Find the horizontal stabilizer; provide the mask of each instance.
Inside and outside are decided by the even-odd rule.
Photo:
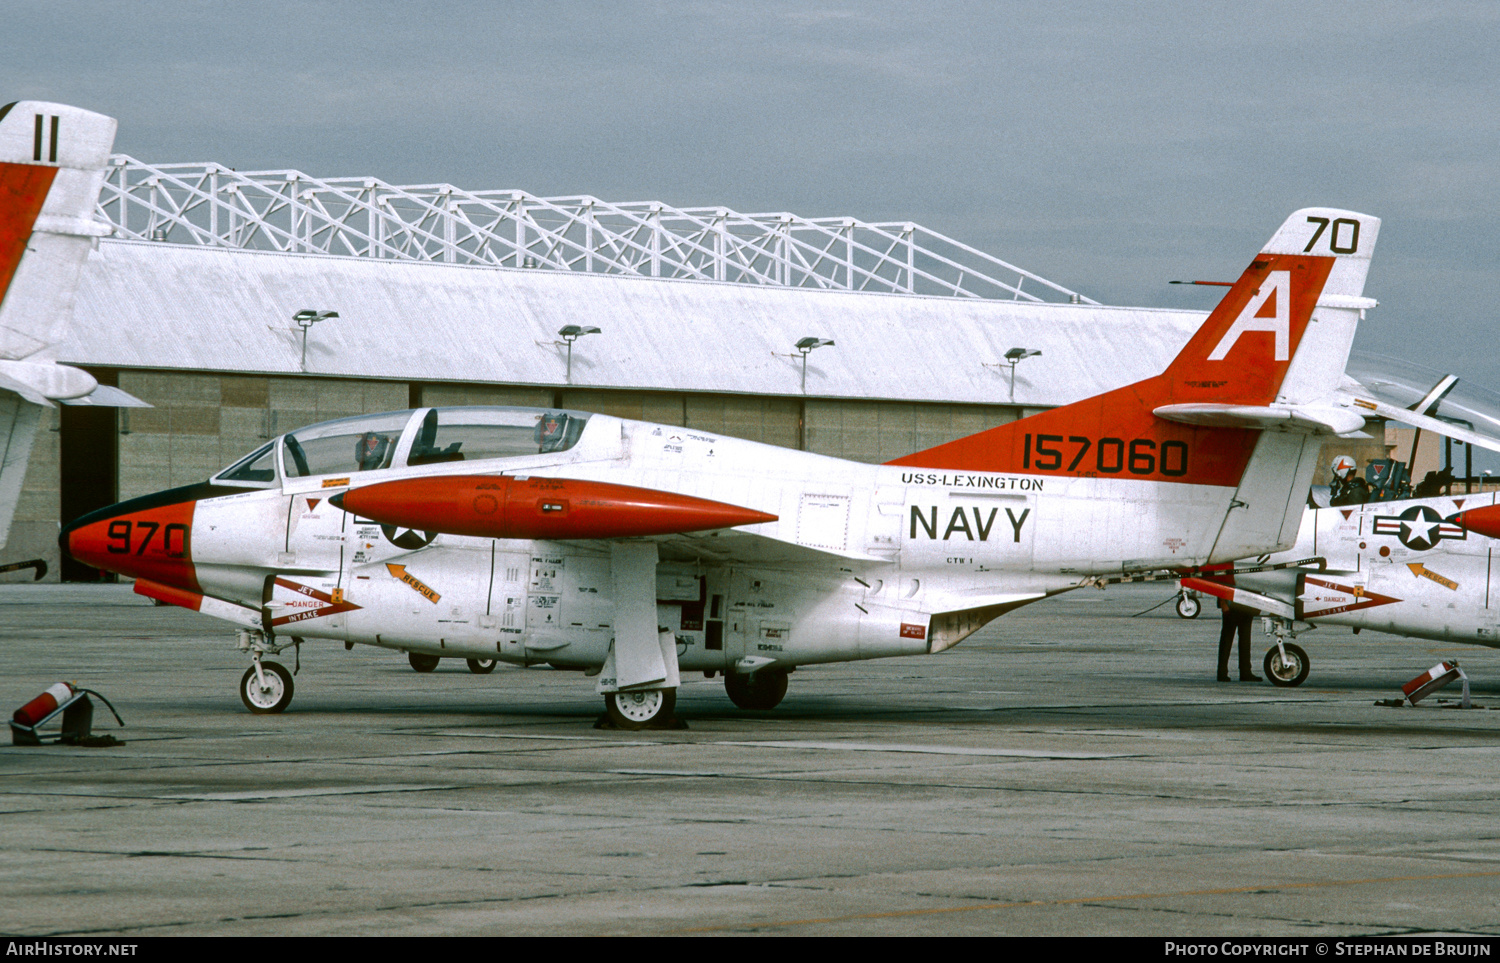
[[[1332,406],[1301,406],[1279,405],[1257,406],[1202,403],[1164,405],[1155,409],[1153,414],[1165,420],[1186,424],[1215,427],[1272,430],[1294,430],[1341,435],[1362,429],[1366,420],[1355,412]]]
[[[1194,577],[1181,579],[1181,584],[1183,588],[1204,594],[1266,614],[1288,619],[1296,618],[1295,610],[1292,605],[1272,597],[1215,581]]]

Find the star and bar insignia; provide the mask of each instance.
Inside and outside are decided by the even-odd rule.
[[[1376,535],[1395,535],[1406,547],[1418,551],[1427,551],[1445,539],[1465,540],[1468,532],[1457,522],[1445,520],[1431,507],[1423,505],[1409,507],[1398,516],[1375,516],[1372,532]]]

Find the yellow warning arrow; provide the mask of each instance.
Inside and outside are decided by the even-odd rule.
[[[1459,587],[1458,583],[1427,568],[1421,563],[1407,563],[1407,567],[1412,571],[1415,576],[1429,579],[1448,589],[1456,591]]]
[[[418,579],[406,572],[405,565],[387,563],[386,567],[391,575],[408,585],[431,602],[436,605],[441,597],[436,591]]]

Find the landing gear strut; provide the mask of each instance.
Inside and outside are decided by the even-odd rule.
[[[1201,604],[1196,593],[1185,590],[1179,593],[1176,603],[1176,611],[1179,617],[1185,619],[1194,619],[1200,614]]]

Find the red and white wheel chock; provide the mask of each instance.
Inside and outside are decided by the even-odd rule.
[[[1467,676],[1459,666],[1456,660],[1441,662],[1403,686],[1403,691],[1410,704],[1415,705],[1425,697],[1456,680],[1462,680],[1462,693],[1461,708],[1467,709],[1472,708],[1469,681]]]

